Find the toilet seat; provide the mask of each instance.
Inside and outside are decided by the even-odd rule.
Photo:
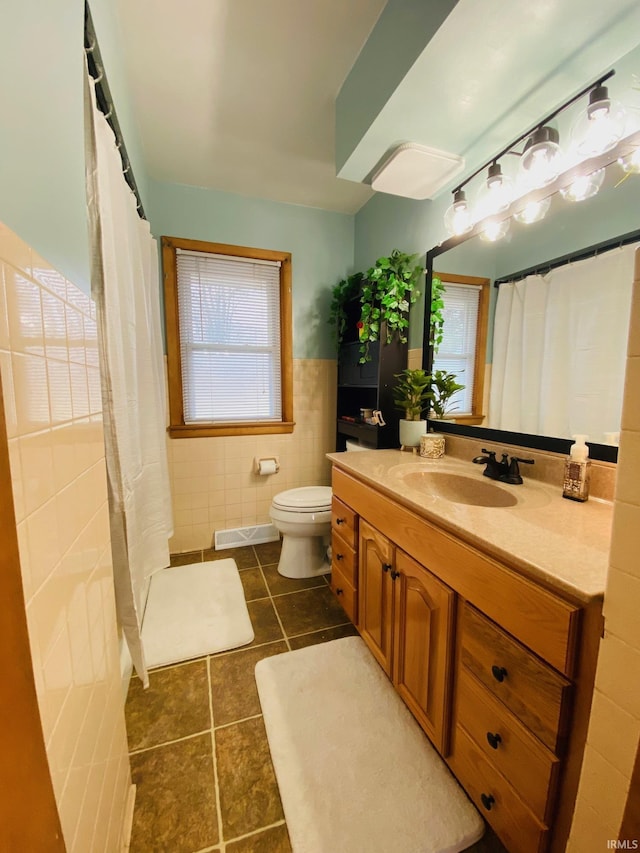
[[[289,510],[301,513],[309,513],[327,510],[330,510],[331,504],[332,490],[330,486],[307,486],[286,490],[273,497],[273,506],[285,510]]]

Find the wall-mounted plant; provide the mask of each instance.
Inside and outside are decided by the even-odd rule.
[[[443,339],[444,313],[444,302],[443,295],[446,287],[438,276],[432,275],[430,319],[430,338],[429,343],[433,349],[433,355],[436,354]]]
[[[358,296],[361,282],[363,277],[363,273],[357,272],[339,281],[332,290],[332,300],[330,304],[328,322],[332,327],[337,345],[339,346],[344,336],[347,321],[346,306],[348,302]]]
[[[386,342],[390,343],[395,334],[403,344],[407,341],[408,316],[409,306],[416,301],[419,291],[415,288],[425,268],[415,261],[418,256],[404,253],[394,249],[389,256],[379,258],[373,267],[368,270],[362,283],[361,296],[362,309],[359,328],[361,364],[369,359],[369,343],[378,340],[382,323],[386,322]]]

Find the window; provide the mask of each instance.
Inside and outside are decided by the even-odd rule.
[[[433,371],[440,370],[455,374],[457,382],[466,386],[452,398],[452,406],[456,407],[452,415],[457,421],[470,423],[481,422],[483,415],[483,398],[489,294],[489,279],[449,274],[433,273],[445,284],[443,339],[433,361]]]
[[[291,257],[288,253],[165,237],[162,242],[165,293],[170,420],[169,434],[173,437],[184,437],[292,432],[293,427],[292,390],[291,293]]]

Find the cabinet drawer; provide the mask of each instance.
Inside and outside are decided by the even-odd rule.
[[[499,699],[515,714],[526,727],[554,752],[560,753],[568,715],[571,684],[531,652],[483,616],[466,602],[463,608],[461,662]]]
[[[355,549],[347,544],[342,537],[334,530],[332,530],[332,571],[339,570],[355,589],[357,586],[357,561]]]
[[[335,530],[344,540],[350,547],[355,547],[357,540],[357,517],[353,510],[337,498],[333,496],[331,519],[332,530]]]
[[[541,853],[546,849],[548,830],[531,812],[507,782],[484,757],[463,728],[458,726],[455,731],[453,754],[450,763],[456,775],[484,818],[489,822],[501,840],[511,853]]]
[[[357,624],[357,594],[353,586],[341,571],[333,564],[331,578],[331,588],[347,615],[354,624]]]
[[[549,823],[552,817],[553,801],[560,763],[558,759],[524,728],[521,723],[462,667],[459,676],[456,701],[458,722],[474,740],[476,746],[485,757],[511,784],[534,814],[543,822]]]

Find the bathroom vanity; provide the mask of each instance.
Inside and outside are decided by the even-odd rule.
[[[333,463],[332,550],[332,589],[415,718],[510,853],[563,852],[569,834],[587,730],[599,641],[603,628],[601,616],[611,522],[611,505],[601,500],[579,504],[561,499],[560,488],[531,480],[518,487],[494,483],[483,477],[479,467],[457,459],[425,460],[395,450],[329,455]]]

